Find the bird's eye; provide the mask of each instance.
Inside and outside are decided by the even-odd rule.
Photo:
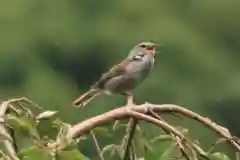
[[[152,46],[147,46],[147,48],[146,46],[147,50],[152,50],[156,47]]]
[[[147,45],[143,44],[139,46],[142,48],[146,48],[146,46]]]

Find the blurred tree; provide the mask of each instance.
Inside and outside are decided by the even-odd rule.
[[[186,106],[214,118],[231,127],[234,132],[239,135],[237,128],[238,117],[234,114],[239,111],[240,101],[232,101],[231,97],[240,97],[240,77],[239,68],[240,36],[239,32],[240,28],[240,1],[234,0],[191,1],[187,0],[178,1],[154,0],[148,2],[135,0],[129,1],[123,1],[61,0],[41,1],[31,0],[13,1],[2,0],[0,6],[0,99],[18,96],[26,96],[42,105],[59,110],[62,117],[67,121],[75,122],[94,114],[105,111],[114,105],[123,105],[123,99],[105,97],[98,98],[87,107],[82,110],[76,111],[70,105],[76,96],[84,91],[107,69],[125,57],[132,46],[141,41],[148,40],[154,40],[160,44],[155,70],[147,80],[134,92],[137,102],[148,101],[155,103],[174,103]],[[192,123],[192,132],[199,133],[199,137],[206,138],[207,133],[196,127]],[[228,108],[230,103],[234,103],[234,109]],[[226,104],[225,99],[229,99]]]

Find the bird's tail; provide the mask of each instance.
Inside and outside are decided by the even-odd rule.
[[[84,106],[88,103],[94,98],[100,94],[100,90],[98,89],[93,88],[95,89],[90,89],[90,90],[83,94],[79,97],[72,103],[74,107],[79,108],[79,107],[83,107]]]

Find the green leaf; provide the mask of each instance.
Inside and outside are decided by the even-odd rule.
[[[25,115],[21,116],[17,116],[9,114],[9,115],[6,116],[6,123],[10,125],[12,127],[17,130],[19,130],[23,132],[23,135],[26,135],[26,132],[30,135],[36,138],[39,138],[39,136],[38,132],[36,128],[37,122],[29,117],[30,116]]]
[[[156,160],[154,159],[159,160],[160,160],[159,157],[159,153],[157,152],[148,152],[144,154],[144,158],[147,160]]]
[[[54,123],[51,119],[43,119],[45,120],[40,120],[37,125],[36,127],[40,135],[40,137],[46,137],[46,136],[51,139],[54,139],[55,140],[59,130],[60,126],[59,126],[55,124]]]
[[[92,130],[95,132],[99,132],[108,133],[109,132],[106,128],[102,127],[97,127]]]
[[[39,120],[45,119],[49,119],[56,115],[57,113],[57,111],[45,111],[41,113],[36,116],[36,119]]]
[[[119,120],[116,120],[113,125],[112,130],[115,131],[119,129],[127,127],[126,126],[126,124],[121,124]]]
[[[97,127],[93,129],[94,134],[95,133],[101,134],[101,133],[105,135],[103,136],[109,137],[113,136],[112,135],[107,128],[101,127]]]
[[[185,128],[180,126],[176,126],[176,129],[183,133],[185,135],[189,132],[188,128]]]
[[[152,152],[153,150],[152,145],[151,147],[152,143],[151,144],[150,140],[147,139],[146,135],[142,132],[137,132],[137,133],[134,138],[134,143],[136,144],[137,148],[145,152],[145,153],[148,152]]]
[[[150,140],[151,143],[153,144],[159,141],[165,141],[172,140],[172,136],[166,134],[162,134]]]
[[[108,145],[104,146],[104,147],[101,152],[101,153],[103,156],[105,152],[106,153],[108,151],[112,151],[116,149],[116,145],[115,144],[112,144]]]
[[[153,149],[150,143],[147,139],[141,138],[143,139],[140,139],[142,145],[145,151],[145,152],[150,151],[151,151],[152,153]]]
[[[20,151],[19,155],[20,155],[21,160],[52,160],[52,156],[51,156],[50,152],[46,151],[48,150],[39,149],[38,147],[34,146],[31,147],[26,149],[25,149],[21,151]]]
[[[213,145],[212,143],[212,147],[208,150],[208,153],[211,153],[218,144],[219,146],[219,144],[224,142],[228,140],[229,139],[223,138],[219,138],[216,142],[215,141]]]
[[[80,143],[78,142],[83,141],[89,139],[85,136],[81,136],[75,139],[76,141],[76,142]]]
[[[231,160],[228,156],[223,153],[218,152],[214,152],[216,153],[211,154],[211,156],[213,159],[214,160]]]
[[[72,141],[71,143],[66,145],[62,150],[64,151],[73,150],[78,148],[78,144],[77,141]]]
[[[171,155],[173,154],[175,147],[176,149],[177,144],[173,143],[172,143],[169,148],[168,147],[160,157],[159,160],[165,160],[171,158],[169,157],[173,157]]]
[[[91,160],[85,156],[80,152],[76,149],[68,151],[62,151],[56,155],[56,160]]]

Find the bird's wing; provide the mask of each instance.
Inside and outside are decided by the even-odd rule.
[[[107,72],[101,76],[101,78],[91,87],[94,88],[103,88],[105,83],[110,79],[114,77],[120,76],[120,75],[124,74],[126,66],[131,62],[127,59],[124,60],[120,63],[116,65]]]

